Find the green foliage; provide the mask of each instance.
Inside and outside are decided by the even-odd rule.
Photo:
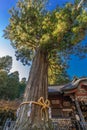
[[[17,98],[21,98],[19,97],[23,96],[26,85],[26,78],[22,78],[21,82],[20,80],[19,82],[19,73],[16,71],[12,73],[8,74],[7,71],[3,70],[0,70],[0,99],[4,99],[9,100],[7,99],[12,100],[13,100]]]
[[[86,34],[87,28],[87,11],[84,10],[81,6],[78,10],[77,7],[80,1],[75,1],[75,3],[74,4],[68,3],[63,7],[57,8],[55,10],[51,11],[47,11],[45,7],[46,7],[47,1],[39,0],[37,1],[33,0],[27,1],[29,0],[21,0],[19,1],[18,2],[17,7],[13,8],[9,11],[11,15],[10,22],[8,26],[6,28],[4,32],[4,37],[8,39],[10,39],[11,42],[13,47],[15,48],[16,52],[17,59],[19,59],[25,64],[29,64],[31,60],[32,60],[36,53],[35,53],[38,49],[42,49],[43,53],[44,51],[47,57],[48,57],[49,65],[52,69],[52,61],[57,64],[55,65],[54,66],[53,73],[56,69],[60,69],[56,71],[61,71],[61,63],[59,62],[58,64],[59,59],[62,58],[67,57],[65,56],[75,53],[78,49],[78,52],[82,50],[83,52],[85,48],[80,47],[80,43],[84,38]],[[84,51],[87,52],[87,49]]]
[[[70,78],[66,71],[66,68],[69,66],[66,66],[66,63],[63,63],[65,62],[60,59],[62,58],[57,56],[57,55],[53,55],[55,56],[49,58],[51,59],[48,61],[50,61],[50,65],[48,71],[48,76],[49,74],[48,80],[48,84],[51,85],[57,84],[58,85],[64,84],[70,81]],[[57,60],[54,60],[54,57],[57,57],[59,57],[55,59]]]
[[[5,98],[6,94],[6,90],[7,86],[8,75],[6,71],[2,70],[0,70],[0,98]]]
[[[23,96],[26,86],[27,83],[26,78],[22,78],[22,79],[19,84],[19,97],[23,97]]]
[[[14,99],[18,97],[19,89],[19,77],[18,72],[16,72],[9,74],[5,71],[0,71],[0,99],[12,99],[10,100]]]
[[[13,99],[17,98],[19,93],[19,73],[16,71],[8,75],[7,88],[6,92],[8,97],[8,98]]]
[[[8,73],[12,67],[12,57],[10,56],[3,56],[5,57],[0,57],[0,70],[6,70]]]
[[[0,60],[0,99],[7,99],[14,100],[12,99],[18,98],[23,95],[26,85],[26,78],[23,78],[20,82],[19,79],[19,75],[18,71],[16,71],[12,73],[9,74],[9,72],[12,66],[12,57],[8,56],[3,56],[5,57],[1,57]]]
[[[41,0],[38,0],[38,2],[34,1],[26,1],[28,0],[22,1],[22,0],[18,2],[16,10],[13,7],[13,9],[9,11],[11,15],[10,22],[10,23],[5,32],[5,37],[10,39],[12,43],[13,47],[17,48],[16,49],[16,52],[18,52],[20,56],[19,57],[19,58],[23,56],[23,54],[26,58],[27,56],[27,60],[32,60],[32,55],[37,46],[38,46],[40,38],[42,34],[41,33],[41,29],[40,27],[43,20],[42,9],[43,7],[41,6],[45,4],[45,2]],[[23,61],[24,57],[22,60],[22,62],[24,62],[26,61]],[[26,52],[25,54],[23,53]]]
[[[0,99],[13,99],[18,96],[18,91],[19,81],[19,77],[18,72],[16,72],[9,74],[9,72],[12,66],[12,57],[8,56],[3,56],[5,57],[1,57],[0,60]]]
[[[26,78],[22,78],[21,82],[20,80],[19,82],[19,75],[18,71],[16,71],[12,73],[9,74],[9,72],[12,66],[12,57],[8,56],[6,56],[1,58],[0,59],[0,99],[8,99],[12,100],[16,98],[18,98],[23,95],[26,85]]]
[[[53,70],[49,69],[48,74],[49,72],[48,84],[51,85],[55,85],[53,84],[57,85],[55,84],[59,85],[62,85],[67,83],[70,82],[70,78],[65,69],[64,67],[63,69],[63,65],[62,67],[55,70]],[[59,72],[59,70],[60,70],[60,71]]]

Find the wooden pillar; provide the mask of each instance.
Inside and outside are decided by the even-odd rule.
[[[83,130],[87,130],[86,125],[85,127],[85,122],[84,117],[80,108],[79,102],[78,101],[76,97],[75,98],[75,102],[76,108],[78,112],[80,119],[82,123],[82,126]]]

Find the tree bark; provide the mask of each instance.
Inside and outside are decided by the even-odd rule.
[[[36,54],[33,60],[31,69],[29,77],[27,86],[25,92],[24,96],[24,100],[22,101],[36,101],[41,97],[43,97],[45,101],[48,97],[48,73],[47,75],[48,70],[48,66],[47,53],[43,53],[42,51],[38,50],[36,53]],[[47,122],[43,121],[42,122],[41,115],[41,107],[37,105],[32,105],[32,109],[30,117],[27,116],[27,113],[29,109],[29,105],[27,104],[26,106],[26,104],[20,107],[22,108],[20,109],[18,118],[16,122],[16,124],[14,130],[37,130],[37,129],[41,130],[45,130],[44,126],[43,128],[44,129],[40,128],[45,125],[43,124]]]

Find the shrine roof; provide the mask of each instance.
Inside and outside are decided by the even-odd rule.
[[[78,88],[79,84],[84,81],[87,81],[87,78],[78,78],[80,79],[74,78],[76,79],[72,79],[74,80],[69,83],[64,85],[57,85],[49,86],[48,88],[48,92],[51,93],[63,93],[67,91],[67,92],[74,89]],[[85,85],[87,85],[86,83]]]
[[[84,81],[87,81],[87,78],[78,78],[80,79],[75,79],[71,82],[67,84],[62,88],[61,87],[61,91],[64,91],[62,92],[72,90],[76,88],[78,88],[79,84]],[[86,83],[86,85],[87,85],[87,84]]]
[[[49,86],[48,88],[48,92],[51,93],[60,93],[62,88],[65,86],[63,85],[58,85],[60,86],[56,85],[52,85],[54,86]]]

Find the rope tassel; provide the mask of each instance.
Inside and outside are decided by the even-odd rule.
[[[20,108],[18,108],[16,114],[17,118],[19,116]]]
[[[52,115],[51,108],[52,107],[49,107],[49,118],[50,120],[52,118],[51,113]]]
[[[32,102],[30,102],[29,105],[29,111],[27,112],[27,116],[30,117],[32,109]]]

